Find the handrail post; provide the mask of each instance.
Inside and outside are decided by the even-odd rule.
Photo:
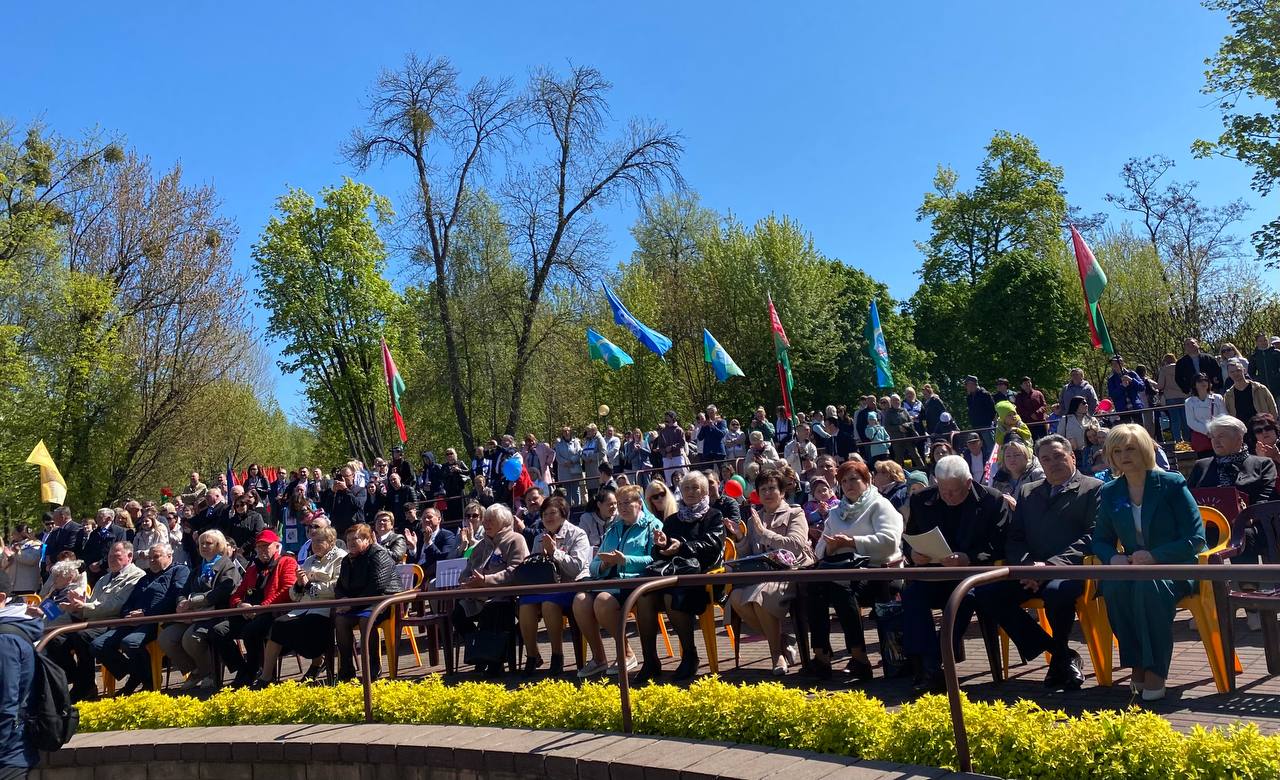
[[[625,656],[627,639],[626,630],[627,619],[639,597],[652,590],[673,586],[679,581],[677,576],[668,576],[658,578],[641,584],[628,595],[622,606],[619,625],[616,632],[616,657],[619,669],[618,682],[620,692],[623,733],[632,733],[632,718],[628,675],[626,667]]]
[[[374,723],[373,715],[370,639],[377,630],[376,617],[390,605],[399,602],[406,602],[414,600],[419,592],[415,590],[390,595],[373,605],[361,633],[361,677],[366,723]],[[388,638],[388,654],[398,652],[399,637],[397,631],[397,637]],[[388,661],[390,666],[391,660],[389,656]]]
[[[970,575],[959,583],[949,597],[943,612],[941,635],[941,653],[956,746],[958,772],[968,772],[972,770],[970,753],[968,746],[956,662],[953,636],[955,630],[956,614],[963,599],[975,586],[1004,579],[1010,574],[1008,566]]]

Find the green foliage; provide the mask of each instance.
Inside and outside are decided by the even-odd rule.
[[[1280,774],[1280,737],[1262,735],[1254,725],[1178,733],[1164,718],[1137,709],[1088,713],[1074,718],[1028,701],[981,703],[963,701],[974,771],[1015,780],[1066,780],[1263,779]],[[632,691],[634,731],[641,734],[832,753],[885,762],[955,768],[955,746],[946,697],[927,696],[893,711],[861,692],[834,693],[797,690],[777,683],[734,685],[710,676],[684,689],[660,684]],[[620,731],[620,701],[614,685],[547,680],[513,689],[491,683],[446,684],[436,675],[417,681],[378,681],[373,688],[374,717],[380,723],[464,725],[536,729]],[[80,705],[82,732],[184,727],[272,724],[356,723],[363,720],[362,688],[353,682],[332,687],[310,687],[288,682],[263,691],[223,690],[205,701],[150,692]]]
[[[1193,153],[1202,157],[1216,154],[1240,160],[1254,169],[1252,188],[1266,196],[1280,179],[1280,0],[1204,0],[1204,5],[1211,10],[1225,12],[1232,30],[1223,40],[1216,54],[1206,62],[1204,93],[1217,96],[1224,129],[1215,141],[1199,140],[1192,145]],[[1280,221],[1278,217],[1253,235],[1259,256],[1273,267],[1280,265]]]

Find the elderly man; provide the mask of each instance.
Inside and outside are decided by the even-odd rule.
[[[81,544],[82,558],[86,563],[88,582],[92,587],[107,571],[107,556],[112,546],[117,542],[126,540],[126,530],[114,524],[115,510],[103,507],[96,512],[94,527],[86,530]]]
[[[205,497],[206,507],[195,515],[192,520],[193,531],[197,534],[202,533],[207,530],[221,530],[225,528],[228,509],[223,492],[220,488],[214,487],[209,489]]]
[[[397,472],[391,471],[388,476],[388,482],[380,487],[376,509],[380,511],[386,511],[391,513],[395,520],[394,524],[397,529],[403,529],[407,523],[405,511],[408,506],[417,500],[416,492],[408,483],[404,483]]]
[[[1243,493],[1249,505],[1272,500],[1275,490],[1277,470],[1274,462],[1269,458],[1250,455],[1245,445],[1246,426],[1238,418],[1222,415],[1211,420],[1208,424],[1209,437],[1213,448],[1214,456],[1197,460],[1188,479],[1190,488],[1233,487]]]
[[[1068,566],[1081,564],[1090,546],[1102,481],[1079,473],[1069,440],[1055,433],[1037,442],[1036,453],[1046,478],[1022,485],[1008,531],[1005,550],[1006,564],[1017,566]],[[975,589],[978,612],[1004,629],[1025,659],[1048,652],[1053,656],[1044,682],[1047,688],[1077,690],[1084,682],[1079,654],[1069,648],[1068,642],[1075,619],[1075,602],[1083,592],[1084,580],[1044,580],[1001,581]],[[1050,627],[1048,634],[1020,605],[1024,601],[1037,597],[1043,600]]]
[[[184,592],[190,572],[186,566],[173,564],[173,549],[168,543],[156,543],[148,550],[148,571],[135,585],[121,609],[120,617],[125,618],[170,614],[174,613],[179,596]],[[127,695],[136,691],[145,684],[152,690],[149,656],[145,646],[156,638],[158,625],[153,623],[139,626],[124,626],[108,630],[91,641],[91,654],[120,681],[128,674],[128,681],[120,691],[120,695]]]
[[[1084,370],[1078,368],[1072,368],[1069,373],[1069,382],[1063,386],[1059,396],[1059,402],[1062,412],[1066,413],[1070,408],[1070,401],[1077,396],[1085,399],[1091,415],[1096,413],[1098,402],[1098,396],[1096,390],[1085,378]]]
[[[911,566],[959,567],[989,565],[1003,557],[1006,531],[1010,522],[1010,507],[998,491],[974,482],[968,464],[960,456],[948,455],[937,460],[934,473],[937,485],[912,495],[909,503],[910,511],[904,534],[917,535],[937,529],[946,541],[951,553],[935,559],[904,543]],[[904,648],[917,664],[916,691],[940,692],[945,686],[941,671],[939,642],[931,610],[942,608],[962,576],[946,581],[910,581],[902,595]],[[976,607],[970,593],[962,604],[956,623],[957,636],[947,640],[956,642]]]
[[[57,561],[60,554],[67,551],[74,552],[78,559],[83,559],[83,527],[71,519],[71,509],[67,506],[60,506],[53,510],[52,518],[53,525],[44,539],[44,554],[41,563],[41,576],[46,577],[50,566]]]
[[[580,505],[586,503],[585,485],[582,479],[584,475],[583,450],[581,442],[572,435],[572,429],[568,426],[562,426],[560,436],[554,446],[556,470],[556,479],[566,491],[568,500],[574,505]]]
[[[102,620],[119,617],[122,609],[146,573],[134,564],[134,548],[128,541],[119,541],[112,545],[107,557],[108,571],[98,582],[90,597],[86,598],[73,590],[67,592],[67,601],[59,605],[72,619],[85,621]],[[98,697],[95,676],[96,665],[91,654],[91,642],[104,633],[106,629],[87,629],[61,635],[52,640],[46,649],[49,656],[67,672],[73,701],[93,700]]]
[[[259,675],[267,636],[278,613],[272,612],[254,613],[251,608],[289,601],[289,592],[297,579],[297,562],[293,557],[283,556],[279,535],[268,528],[259,534],[255,546],[255,559],[247,568],[239,585],[230,600],[230,607],[245,610],[245,617],[235,616],[221,620],[210,627],[209,640],[217,648],[224,664],[236,675],[231,685],[238,687],[250,685]],[[237,639],[243,640],[245,653],[241,654]]]

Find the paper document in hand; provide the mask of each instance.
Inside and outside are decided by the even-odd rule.
[[[929,557],[933,562],[939,562],[953,553],[941,530],[935,527],[926,532],[919,534],[904,534],[903,538],[913,551]]]

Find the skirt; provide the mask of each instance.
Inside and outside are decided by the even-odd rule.
[[[539,594],[519,597],[519,603],[521,606],[528,605],[540,605],[544,603],[551,603],[560,607],[562,611],[566,611],[570,610],[576,593],[555,593],[551,594]]]
[[[780,620],[786,616],[789,604],[795,594],[795,584],[784,582],[763,582],[736,588],[732,592],[732,597],[741,603],[755,603]]]
[[[326,614],[313,612],[291,617],[283,616],[275,620],[271,629],[270,639],[281,645],[285,652],[295,652],[309,660],[325,655],[334,645],[332,618]]]

